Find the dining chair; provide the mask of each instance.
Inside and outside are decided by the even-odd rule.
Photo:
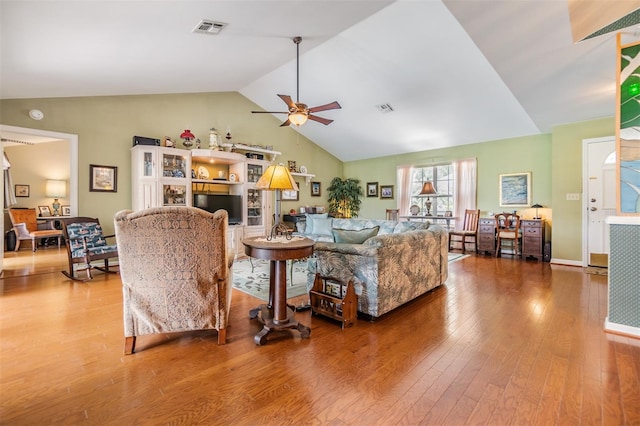
[[[477,242],[478,238],[477,234],[480,211],[479,209],[474,210],[470,209],[466,209],[464,214],[463,225],[461,229],[449,230],[449,240],[448,249],[451,251],[455,242],[461,242],[462,253],[466,252],[467,243],[473,243],[473,251],[477,253],[478,246]]]
[[[499,213],[495,215],[495,222],[497,243],[496,250],[496,257],[501,256],[504,242],[506,247],[512,249],[512,255],[517,256],[521,254],[521,250],[522,232],[520,226],[520,218],[517,214],[511,213]]]

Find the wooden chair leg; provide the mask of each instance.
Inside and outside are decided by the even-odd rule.
[[[136,336],[132,336],[128,337],[125,337],[125,339],[124,354],[127,355],[131,354],[135,351]]]
[[[223,329],[218,330],[218,342],[217,340],[218,345],[225,345],[226,343],[226,328],[221,328]]]
[[[462,253],[464,254],[466,250],[466,236],[464,235],[462,235]]]

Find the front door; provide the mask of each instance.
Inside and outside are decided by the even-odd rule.
[[[590,266],[607,267],[609,250],[609,228],[605,221],[607,216],[616,215],[616,171],[615,138],[602,138],[587,142],[587,173],[586,198],[588,227],[587,232],[587,261]]]

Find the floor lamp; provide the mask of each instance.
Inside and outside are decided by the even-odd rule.
[[[428,181],[424,183],[420,193],[417,195],[425,197],[426,195],[427,199],[425,205],[427,212],[426,217],[431,215],[430,211],[432,204],[430,197],[438,194],[432,182]]]
[[[254,188],[265,190],[275,190],[276,201],[275,204],[275,216],[274,223],[266,240],[270,240],[279,234],[285,235],[288,240],[292,238],[290,231],[280,221],[281,190],[293,190],[298,191],[298,187],[287,167],[281,164],[277,165],[270,165],[256,183]]]

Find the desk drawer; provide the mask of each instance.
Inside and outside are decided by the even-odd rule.
[[[483,225],[479,226],[479,233],[484,234],[494,234],[494,226],[493,224],[491,225]]]
[[[527,236],[531,235],[534,236],[540,236],[542,233],[542,229],[538,227],[532,228],[534,227],[525,227],[527,228],[523,228],[524,232],[524,235]]]
[[[530,227],[541,228],[542,226],[542,221],[538,220],[522,220],[521,223],[521,227],[526,228],[526,227]]]

